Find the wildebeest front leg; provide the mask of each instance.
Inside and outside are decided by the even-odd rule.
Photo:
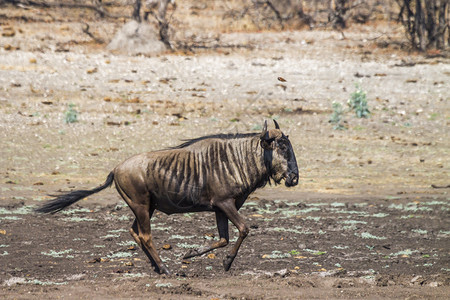
[[[221,202],[216,203],[216,206],[224,212],[229,220],[236,226],[239,232],[239,237],[230,252],[226,257],[223,262],[223,264],[225,271],[229,270],[234,260],[243,241],[249,233],[249,229],[246,224],[244,220],[238,212],[237,208],[236,208],[234,199],[228,199],[227,201]]]
[[[219,233],[219,241],[215,242],[208,246],[204,246],[199,248],[190,250],[189,252],[185,254],[184,259],[187,259],[192,257],[199,256],[215,249],[228,245],[229,239],[228,223],[228,219],[224,212],[220,211],[216,211],[216,221]]]

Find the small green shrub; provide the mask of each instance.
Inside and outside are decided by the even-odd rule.
[[[69,109],[65,112],[65,123],[68,124],[78,122],[78,112],[74,109],[75,105],[73,103],[69,104]]]
[[[355,111],[357,117],[360,118],[368,118],[370,114],[370,112],[368,106],[366,92],[362,90],[362,88],[358,85],[356,85],[356,91],[352,93],[349,100],[348,101],[348,105],[350,109]]]
[[[333,124],[335,124],[334,125],[333,129],[338,130],[342,130],[346,128],[342,125],[342,119],[344,112],[344,110],[341,103],[335,102],[334,101],[332,105],[333,111],[333,112],[330,118],[329,122]]]

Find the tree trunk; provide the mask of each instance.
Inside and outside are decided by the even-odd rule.
[[[132,18],[136,21],[140,23],[141,21],[140,11],[141,9],[141,0],[135,0],[133,7],[133,11]]]
[[[438,35],[436,39],[436,48],[441,49],[445,48],[445,42],[446,44],[445,38],[446,32],[448,35],[448,39],[447,43],[450,44],[450,34],[448,34],[450,24],[447,24],[448,20],[445,19],[449,17],[449,2],[446,0],[441,0],[440,3],[438,14],[439,22],[439,26],[437,30]]]
[[[425,20],[422,5],[422,1],[420,0],[416,0],[416,5],[415,10],[416,8],[415,17],[415,25],[418,41],[418,47],[421,51],[425,51],[426,49],[425,27]]]
[[[428,39],[428,47],[436,47],[437,29],[438,24],[436,16],[436,0],[427,0],[429,1],[425,1],[425,6],[427,18],[426,23],[426,28]]]

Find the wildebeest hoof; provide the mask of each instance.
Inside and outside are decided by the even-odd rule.
[[[201,255],[201,254],[198,249],[192,249],[186,253],[183,258],[183,259],[187,259],[197,256]]]
[[[169,269],[164,265],[162,265],[160,269],[159,267],[159,273],[162,274],[171,275],[171,273]]]
[[[230,268],[233,261],[234,261],[235,255],[234,256],[230,255],[226,255],[228,256],[224,259],[223,264],[225,271],[229,271]]]

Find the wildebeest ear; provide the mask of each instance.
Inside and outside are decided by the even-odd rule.
[[[274,125],[275,123],[275,128],[278,129],[280,129],[279,125],[275,119],[273,119]]]

